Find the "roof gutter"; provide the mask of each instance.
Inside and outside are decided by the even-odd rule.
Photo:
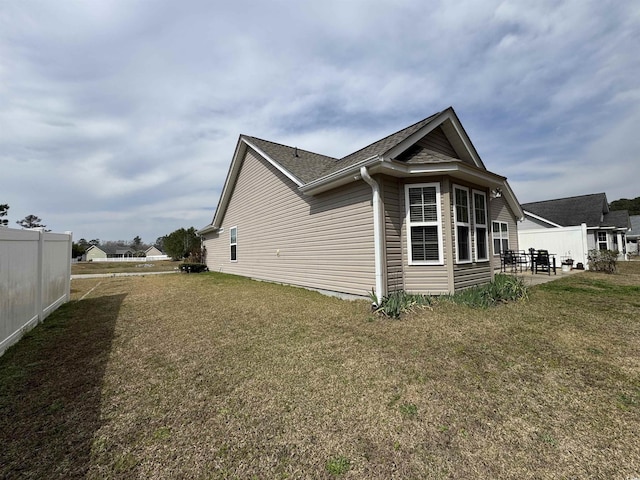
[[[204,227],[196,232],[197,235],[201,235],[209,233],[215,233],[217,232],[221,229],[211,224]]]
[[[380,194],[380,186],[369,174],[365,166],[360,166],[360,176],[365,182],[371,186],[372,190],[372,194],[374,234],[374,254],[375,276],[375,293],[376,301],[373,303],[378,307],[382,299],[386,295],[386,291],[383,279],[383,240],[384,236],[382,216],[383,212],[382,201]]]
[[[351,177],[355,174],[356,178],[358,178],[358,174],[362,166],[369,167],[383,162],[383,158],[378,155],[374,155],[337,171],[301,186],[299,189],[302,193],[309,195],[314,195],[352,181]]]

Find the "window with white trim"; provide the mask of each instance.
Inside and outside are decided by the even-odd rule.
[[[235,262],[236,260],[237,262],[237,227],[231,227],[230,230],[230,260]]]
[[[471,262],[471,233],[470,222],[469,193],[468,189],[464,187],[454,186],[455,226],[456,250],[456,262],[463,263]]]
[[[505,222],[494,221],[492,225],[493,251],[494,255],[498,255],[503,252],[509,249],[509,243],[508,224]]]
[[[405,186],[405,197],[408,253],[410,265],[423,264],[443,264],[441,228],[440,184],[436,182],[426,184],[413,184]]]
[[[473,197],[474,224],[475,228],[475,261],[487,261],[489,256],[488,249],[487,209],[486,196],[484,192],[473,190]]]
[[[607,250],[608,248],[607,236],[607,232],[605,232],[599,231],[601,232],[597,232],[598,248],[600,250]]]

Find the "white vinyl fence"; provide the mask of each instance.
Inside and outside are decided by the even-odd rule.
[[[574,266],[580,262],[587,268],[587,257],[588,253],[587,234],[586,223],[580,226],[576,226],[556,228],[547,228],[527,230],[519,230],[518,235],[519,249],[527,251],[530,247],[537,250],[544,249],[556,255],[558,266],[560,266],[560,262],[569,257],[574,260]]]
[[[40,322],[61,305],[69,300],[70,290],[72,235],[69,231],[64,234],[52,233],[36,230],[23,230],[0,228],[0,356],[10,346],[18,341],[22,335]]]

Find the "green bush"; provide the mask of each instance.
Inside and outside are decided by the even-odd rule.
[[[438,301],[447,301],[476,308],[484,308],[507,302],[528,298],[528,288],[522,278],[501,274],[497,274],[491,283],[465,289],[450,295],[445,295],[438,297]],[[374,306],[374,312],[392,318],[399,318],[404,313],[411,312],[416,308],[433,306],[436,302],[435,297],[425,295],[408,293],[403,290],[394,291],[379,300],[373,290],[369,295]]]
[[[458,292],[447,298],[454,303],[474,307],[484,308],[493,306],[500,303],[504,303],[528,298],[528,288],[523,279],[511,275],[497,274],[491,283],[469,288]]]
[[[588,255],[589,269],[596,272],[615,273],[617,268],[617,258],[620,253],[616,250],[598,250],[594,249],[589,251]]]
[[[422,307],[431,305],[432,301],[431,297],[419,294],[414,294],[408,293],[403,290],[398,290],[390,293],[380,301],[372,290],[370,297],[375,307],[374,312],[393,318],[399,318],[402,313],[410,312],[416,307]]]
[[[196,263],[181,263],[179,266],[180,271],[187,273],[199,273],[208,271],[208,267],[204,264]]]

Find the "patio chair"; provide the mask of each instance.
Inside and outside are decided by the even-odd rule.
[[[529,263],[527,253],[522,250],[517,252],[516,260],[521,272],[523,271],[523,265],[526,271],[529,267]]]
[[[534,268],[536,275],[539,271],[545,273],[550,275],[552,267],[551,265],[550,256],[548,250],[537,250],[534,257],[534,264],[535,268]]]
[[[500,253],[501,263],[501,271],[506,272],[508,267],[512,273],[517,270],[517,264],[518,266],[517,257],[513,250],[506,250]]]

